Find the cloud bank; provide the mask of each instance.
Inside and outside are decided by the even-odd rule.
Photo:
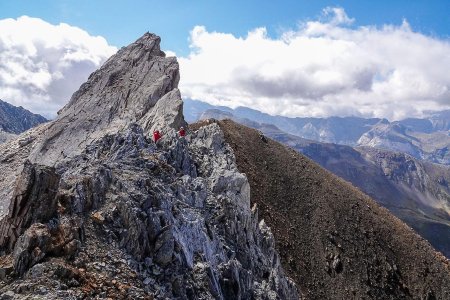
[[[58,25],[52,25],[40,19],[24,16],[17,19],[6,19],[0,20],[0,98],[17,106],[22,106],[34,112],[51,118],[55,116],[57,111],[69,100],[72,93],[88,78],[89,74],[100,66],[106,59],[118,50],[114,47],[110,46],[104,38],[97,36],[92,36],[82,29],[62,23]]]
[[[342,8],[325,8],[321,20],[301,23],[296,30],[286,31],[277,38],[270,38],[265,28],[258,28],[251,31],[244,37],[237,37],[229,33],[209,32],[202,26],[196,26],[190,34],[191,52],[187,57],[179,58],[181,69],[181,80],[180,85],[183,96],[215,104],[231,106],[248,106],[268,113],[289,116],[345,116],[386,117],[392,120],[415,116],[422,116],[424,111],[450,109],[450,41],[427,36],[412,30],[406,20],[399,26],[387,25],[380,27],[352,27],[354,20],[348,16]]]

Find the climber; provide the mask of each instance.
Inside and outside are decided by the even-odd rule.
[[[162,137],[159,131],[160,130],[155,130],[153,133],[153,139],[155,143]]]
[[[178,132],[179,137],[184,137],[186,133],[184,127],[180,127],[180,128]]]

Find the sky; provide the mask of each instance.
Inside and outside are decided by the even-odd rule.
[[[183,97],[232,107],[247,106],[269,113],[290,116],[344,116],[351,115],[397,119],[415,116],[423,116],[426,111],[450,109],[450,77],[446,74],[450,67],[450,1],[382,1],[145,1],[102,1],[69,0],[51,1],[16,0],[12,1],[0,1],[0,99],[19,105],[50,118],[69,100],[71,95],[88,76],[119,48],[132,42],[148,30],[162,36],[161,48],[167,53],[178,57],[181,75],[180,87]]]

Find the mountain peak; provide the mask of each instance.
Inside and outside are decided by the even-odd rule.
[[[160,36],[146,32],[143,36],[128,46],[121,49],[104,63],[102,67],[90,75],[89,78],[71,98],[68,104],[58,113],[58,117],[50,128],[46,138],[36,150],[33,155],[36,161],[48,164],[62,158],[61,150],[65,156],[72,156],[80,153],[81,149],[100,136],[117,133],[128,127],[130,123],[136,123],[142,126],[147,134],[157,128],[163,132],[175,129],[186,124],[182,114],[182,102],[180,93],[178,89],[179,76],[179,66],[175,57],[166,58],[164,53],[160,49]]]
[[[151,46],[156,45],[159,47],[161,39],[158,35],[154,34],[155,33],[146,32],[144,35],[137,39],[134,44],[141,44],[147,46]]]
[[[147,32],[144,35],[139,38],[133,43],[121,49],[136,49],[139,51],[151,53],[153,55],[158,56],[165,57],[165,53],[164,52],[160,50],[160,46],[161,38],[153,33]]]

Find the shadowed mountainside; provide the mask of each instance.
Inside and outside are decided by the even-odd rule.
[[[1,100],[0,101],[0,131],[2,131],[15,134],[19,134],[29,129],[47,121],[45,118],[37,114],[34,114],[27,110],[21,107],[17,107],[10,104]]]
[[[16,107],[4,101],[0,100],[0,144],[16,138],[18,134],[47,121],[44,117],[32,113],[25,109],[21,107]]]

